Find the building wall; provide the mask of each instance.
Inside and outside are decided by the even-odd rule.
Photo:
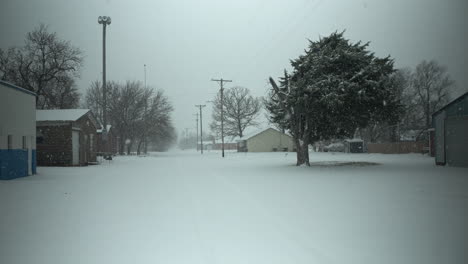
[[[465,149],[468,149],[468,143],[466,140],[466,131],[463,129],[466,125],[468,114],[468,96],[465,94],[454,102],[450,104],[443,110],[437,113],[433,117],[433,126],[435,130],[434,134],[435,162],[439,165],[445,165],[450,157],[449,165],[458,166],[467,166],[468,162],[468,156],[464,154]],[[447,120],[451,120],[450,127],[455,131],[450,131],[447,126]],[[456,127],[462,128],[461,130]],[[450,152],[455,151],[456,153]]]
[[[278,151],[283,151],[284,148],[287,148],[287,151],[294,151],[295,148],[292,137],[270,128],[262,132],[257,135],[247,139],[247,152],[272,152],[275,148],[277,152]]]
[[[72,152],[71,129],[72,131],[71,123],[63,123],[57,122],[46,125],[40,124],[43,122],[38,122],[37,131],[37,164],[40,166],[68,166],[72,165]]]
[[[453,166],[468,167],[468,115],[464,116],[453,116],[446,119],[445,124],[446,142],[445,140],[446,152],[446,161],[448,165]]]
[[[36,150],[35,137],[35,95],[20,88],[15,88],[0,82],[0,179],[11,179],[25,176],[36,173],[36,163],[34,159]],[[10,150],[8,142],[9,134],[11,139]]]

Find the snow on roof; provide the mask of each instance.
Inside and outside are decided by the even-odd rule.
[[[107,132],[109,132],[112,126],[111,125],[107,125],[106,128]],[[97,133],[102,133],[102,129],[97,129]],[[102,128],[102,123],[101,126]]]
[[[36,121],[75,121],[77,120],[90,111],[89,109],[57,109],[55,110],[36,110]]]
[[[279,133],[283,134],[283,133],[274,128],[268,127],[266,128],[264,128],[248,134],[244,135],[242,138],[238,138],[237,141],[250,139],[251,138],[258,135],[259,134],[267,130],[271,129]],[[288,136],[290,135],[286,134],[284,134]]]
[[[363,140],[362,139],[354,138],[352,139],[345,139],[346,142],[363,142]]]

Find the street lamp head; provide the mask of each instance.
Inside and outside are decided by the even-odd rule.
[[[103,24],[110,25],[111,23],[111,18],[108,16],[99,16],[98,18],[98,22],[99,24]]]

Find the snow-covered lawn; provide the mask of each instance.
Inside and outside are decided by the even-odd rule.
[[[224,161],[217,153],[173,152],[145,157],[117,157],[112,163],[76,168],[39,168],[36,176],[0,182],[0,263],[10,264],[117,263],[199,263],[207,264],[276,263],[341,263],[345,264],[410,263],[468,263],[468,170],[463,168],[435,167],[433,159],[418,154],[388,155],[311,153],[312,167],[294,167],[294,153],[228,153]],[[371,162],[381,164],[365,166],[353,162]]]

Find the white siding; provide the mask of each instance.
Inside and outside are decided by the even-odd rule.
[[[23,136],[31,137],[35,139],[36,130],[35,117],[35,96],[6,86],[0,82],[0,149],[7,149],[7,135],[13,135],[13,149],[21,149],[23,144]],[[32,148],[36,149],[36,143],[34,139],[32,142]]]

